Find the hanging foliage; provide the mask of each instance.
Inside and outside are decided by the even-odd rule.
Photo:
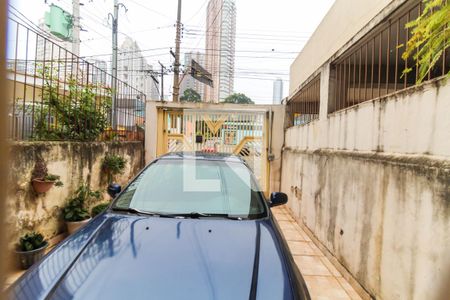
[[[421,83],[436,64],[441,59],[444,52],[450,45],[450,1],[442,0],[423,0],[424,8],[420,16],[416,19],[406,24],[406,28],[411,29],[412,33],[411,37],[407,43],[405,51],[402,56],[405,61],[412,56],[418,66],[418,77],[417,84]],[[407,67],[402,74],[406,74],[412,71],[412,67]],[[450,71],[447,75],[450,75]]]

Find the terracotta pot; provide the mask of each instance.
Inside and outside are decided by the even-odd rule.
[[[88,223],[91,219],[91,218],[85,220],[76,222],[70,222],[66,221],[67,230],[69,234],[71,234],[75,232],[82,227]]]
[[[33,179],[32,181],[32,185],[36,193],[44,193],[51,189],[53,187],[54,183],[54,181],[46,181],[39,179]]]
[[[16,250],[20,266],[23,269],[27,269],[42,258],[45,253],[46,248],[48,247],[48,243],[47,243],[42,247],[34,250],[28,251],[24,251]]]

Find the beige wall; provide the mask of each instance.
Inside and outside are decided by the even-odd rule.
[[[101,171],[101,162],[107,151],[124,157],[127,161],[126,167],[123,174],[114,179],[124,186],[143,166],[143,146],[141,142],[102,143],[74,142],[21,142],[12,144],[12,153],[7,204],[7,215],[6,222],[11,228],[7,239],[12,243],[16,243],[19,236],[28,231],[38,231],[44,234],[46,238],[51,238],[65,231],[61,215],[61,209],[72,194],[82,182],[89,183],[92,190],[103,190],[103,200],[98,202],[108,202],[110,197],[105,193],[108,182],[105,175]],[[60,188],[54,187],[46,193],[41,195],[36,195],[30,183],[32,173],[37,155],[41,155],[47,164],[48,172],[60,176],[64,186]],[[97,204],[92,202],[91,206]]]
[[[407,0],[336,0],[334,4],[291,66],[290,71],[290,95],[293,95],[300,85],[304,83],[311,75],[334,55],[339,51],[344,51],[343,46],[350,42],[356,41],[381,20],[385,16],[391,12],[397,7]]]
[[[306,225],[319,240],[369,293],[377,299],[437,299],[440,288],[446,285],[450,275],[450,205],[450,82],[444,79],[436,79],[429,83],[377,99],[328,115],[326,111],[328,94],[322,92],[320,118],[306,125],[293,127],[286,130],[282,170],[282,191],[289,193],[289,206],[298,220]],[[320,69],[324,77],[328,77],[327,66]],[[324,80],[322,88],[327,91],[328,80]]]

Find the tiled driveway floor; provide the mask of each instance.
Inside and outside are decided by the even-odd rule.
[[[341,299],[352,300],[356,299],[361,300],[361,298],[339,272],[312,241],[308,236],[290,215],[288,211],[283,206],[272,210],[286,240],[297,265],[304,278],[312,299],[315,300],[339,300]]]

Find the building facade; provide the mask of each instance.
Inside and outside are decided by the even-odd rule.
[[[150,75],[153,71],[153,67],[148,64],[139,47],[137,42],[128,37],[127,36],[119,48],[118,52],[117,75],[118,79],[128,84],[132,87],[145,93],[148,100],[155,100],[159,99],[157,88]]]
[[[205,102],[220,102],[233,93],[234,85],[235,44],[236,30],[236,6],[234,0],[210,0],[207,9],[205,63],[205,69],[211,73],[213,81],[213,87],[205,86]]]
[[[443,299],[448,297],[448,278],[450,263],[449,241],[450,215],[449,197],[450,185],[449,177],[440,175],[448,172],[450,163],[450,82],[445,78],[450,69],[450,52],[437,58],[437,63],[422,83],[417,82],[417,67],[413,58],[403,61],[404,44],[412,35],[412,28],[406,29],[405,24],[417,18],[424,8],[422,1],[416,0],[337,0],[291,66],[290,75],[290,89],[287,105],[289,120],[286,131],[282,162],[282,179],[281,190],[288,193],[290,200],[288,205],[297,219],[337,261],[337,266],[348,271],[361,291],[365,291],[374,299]],[[407,65],[413,70],[406,75],[401,74]]]
[[[194,60],[202,66],[204,66],[205,62],[205,54],[198,52],[190,52],[185,54],[185,59],[184,66],[185,64],[186,73],[184,76],[180,86],[180,95],[181,97],[186,89],[191,89],[197,92],[200,96],[202,101],[206,98],[204,97],[205,93],[205,85],[201,82],[195,79],[190,75],[191,61]]]
[[[90,73],[92,77],[92,82],[95,84],[99,84],[108,85],[111,83],[107,81],[108,75],[107,77],[108,71],[108,65],[106,61],[98,59],[88,59],[90,60],[86,60],[93,65],[93,69]]]
[[[281,102],[283,95],[283,81],[281,78],[277,78],[273,83],[273,104],[281,104]]]

